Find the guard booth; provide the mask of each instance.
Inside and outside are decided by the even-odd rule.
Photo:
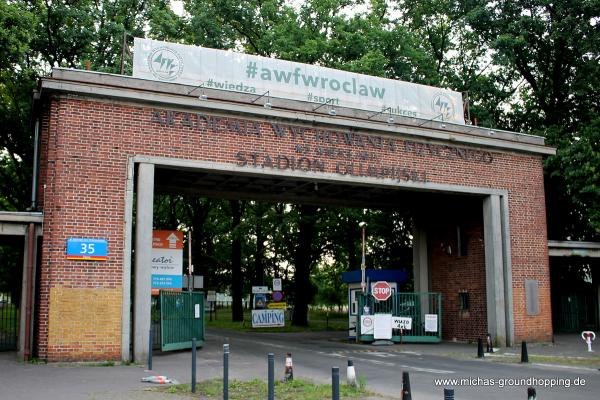
[[[348,312],[349,320],[348,335],[349,339],[356,339],[356,329],[359,312],[358,294],[362,292],[361,286],[362,274],[361,270],[342,272],[342,281],[348,285]],[[404,270],[387,270],[365,269],[365,280],[367,284],[370,282],[385,281],[389,283],[394,294],[398,292],[403,284],[408,280],[408,272]]]
[[[360,270],[346,272],[342,274],[342,280],[348,284],[349,318],[349,338],[364,342],[372,342],[376,340],[390,340],[396,343],[413,343],[440,342],[442,337],[441,320],[442,315],[441,300],[441,293],[420,293],[400,292],[401,285],[407,281],[408,275],[405,270],[368,270],[364,272],[366,285],[364,294],[361,285],[362,278]]]

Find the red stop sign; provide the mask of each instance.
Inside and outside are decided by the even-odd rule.
[[[372,286],[372,294],[375,299],[379,301],[383,301],[388,299],[391,295],[392,293],[392,289],[388,282],[384,281],[377,281],[379,282],[375,282]]]

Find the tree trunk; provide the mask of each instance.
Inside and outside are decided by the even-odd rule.
[[[308,307],[311,295],[310,274],[310,269],[312,246],[315,233],[315,222],[316,207],[303,205],[300,208],[300,215],[298,243],[295,250],[294,261],[295,270],[294,279],[294,309],[292,321],[292,325],[301,326],[308,326]]]
[[[243,311],[242,296],[243,278],[241,268],[241,259],[242,255],[241,248],[242,244],[240,235],[236,231],[239,227],[241,220],[241,205],[239,200],[232,200],[230,203],[232,215],[232,225],[231,229],[233,235],[232,240],[231,259],[232,287],[231,285],[232,297],[232,321],[243,321]]]
[[[263,217],[265,213],[265,208],[263,204],[256,204],[256,224],[255,228],[256,238],[256,244],[254,262],[255,260],[254,267],[253,286],[260,286],[264,285],[264,257],[266,236],[263,227],[264,222]]]
[[[357,230],[353,227],[357,223],[351,218],[349,218],[345,238],[346,248],[348,255],[348,271],[352,271],[359,268],[358,260],[356,256],[356,250]]]

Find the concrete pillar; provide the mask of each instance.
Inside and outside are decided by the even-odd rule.
[[[509,212],[508,196],[502,196],[500,206],[501,208],[502,224],[503,262],[504,266],[504,288],[506,328],[506,346],[514,346],[514,312],[513,310],[512,263],[510,235]]]
[[[413,264],[414,286],[414,292],[430,292],[430,270],[428,260],[427,236],[425,230],[420,227],[415,227],[413,234]],[[429,313],[429,299],[426,297],[421,297],[421,316],[424,321],[424,314]]]
[[[153,215],[154,175],[154,165],[142,163],[138,166],[137,189],[136,220],[135,257],[134,319],[134,361],[142,364],[147,362],[149,341],[149,332],[151,325],[151,262]]]
[[[484,199],[483,206],[485,257],[488,331],[496,344],[502,346],[506,346],[506,306],[504,292],[505,288],[504,281],[503,240],[501,203],[500,196],[496,195],[490,195]]]

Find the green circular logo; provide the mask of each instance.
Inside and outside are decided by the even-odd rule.
[[[154,49],[149,55],[147,60],[149,68],[152,73],[157,79],[165,81],[172,81],[176,79],[181,75],[183,68],[183,59],[176,51],[166,46],[162,46]]]

